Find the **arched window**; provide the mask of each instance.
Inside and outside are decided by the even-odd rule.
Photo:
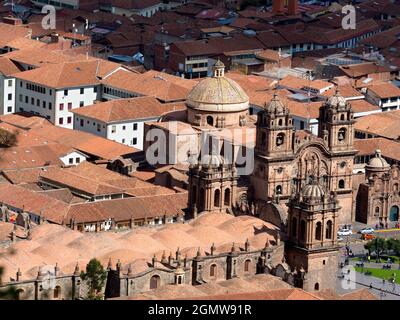
[[[340,130],[339,128],[338,137],[338,141],[341,142],[345,140],[346,138],[346,128],[341,128]]]
[[[250,270],[251,260],[247,259],[245,262],[244,266],[244,270],[245,272],[249,272]]]
[[[214,120],[212,116],[207,116],[206,121],[207,119],[207,124],[211,126],[213,126],[214,122]]]
[[[375,216],[379,216],[380,214],[380,207],[377,206],[375,209]]]
[[[301,220],[300,225],[300,239],[303,241],[305,241],[306,229],[306,224],[304,220]]]
[[[283,122],[282,119],[279,119],[278,124],[280,126],[282,126]]]
[[[315,283],[314,290],[317,291],[319,290],[319,283]]]
[[[210,267],[210,277],[216,277],[217,275],[217,266],[216,264],[212,264]]]
[[[292,236],[295,237],[297,236],[297,219],[294,217],[293,216],[292,223]]]
[[[315,235],[315,239],[317,240],[321,240],[322,238],[322,226],[321,222],[317,222],[316,226]]]
[[[160,276],[156,275],[155,275],[151,277],[150,282],[150,289],[157,289],[159,287],[161,279],[160,280]]]
[[[341,181],[340,179],[338,185],[339,189],[344,189],[345,187],[345,182],[342,178]]]
[[[56,286],[54,290],[54,299],[60,299],[61,297],[61,288],[60,286]]]
[[[280,133],[277,135],[276,142],[276,146],[280,146],[284,144],[285,135],[284,133]]]
[[[342,121],[346,120],[345,119],[345,115],[343,114],[341,114],[340,119]]]
[[[230,204],[230,190],[228,187],[226,190],[225,188],[224,197],[224,205],[229,206]]]
[[[332,231],[333,225],[332,227],[332,222],[333,221],[329,220],[326,225],[326,238],[328,239],[332,239]]]
[[[219,207],[220,205],[220,190],[218,189],[216,189],[214,193],[214,207]]]
[[[277,185],[276,188],[275,192],[276,190],[276,195],[281,195],[282,193],[282,186],[281,185]]]

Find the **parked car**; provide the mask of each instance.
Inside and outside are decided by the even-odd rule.
[[[367,228],[363,228],[360,232],[362,234],[371,234],[375,232],[375,230],[371,227],[365,227]]]
[[[372,240],[376,238],[376,236],[370,233],[364,233],[364,235],[363,233],[361,237],[362,239],[363,240]]]
[[[349,229],[339,229],[337,233],[338,236],[347,236],[352,235],[352,231]]]

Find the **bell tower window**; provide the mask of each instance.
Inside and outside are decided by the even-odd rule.
[[[343,142],[346,138],[346,130],[345,128],[341,128],[338,133],[338,140],[339,142]]]
[[[280,133],[277,135],[276,142],[276,146],[278,147],[284,144],[284,141],[285,137],[284,133]]]

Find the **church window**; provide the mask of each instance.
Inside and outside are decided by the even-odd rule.
[[[314,289],[317,291],[319,290],[319,283],[315,283]]]
[[[345,115],[343,114],[341,114],[340,119],[342,121],[346,120],[345,119]]]
[[[344,189],[345,187],[345,181],[342,179],[338,181],[340,182],[338,183],[339,189]]]
[[[380,212],[380,208],[378,207],[376,207],[375,210],[375,216],[379,216]]]
[[[297,219],[294,217],[293,216],[292,223],[292,236],[295,237],[296,237],[297,233]]]
[[[280,146],[283,145],[285,136],[284,133],[280,133],[277,135],[276,142],[276,146]]]
[[[338,141],[341,142],[345,140],[346,138],[346,130],[345,128],[341,128],[340,130],[339,128],[338,137]]]
[[[216,189],[214,193],[214,207],[219,207],[220,205],[220,190],[218,189]]]
[[[207,116],[207,124],[211,126],[213,126],[214,120],[213,122],[213,117],[211,116]]]
[[[326,238],[328,239],[332,239],[332,222],[330,219],[327,223],[326,228]]]
[[[224,204],[227,206],[231,205],[230,204],[230,190],[228,187],[226,190],[225,188],[224,197]]]
[[[245,261],[244,270],[245,272],[249,272],[250,270],[251,259],[250,261],[249,259]]]
[[[321,240],[322,238],[322,226],[321,222],[317,222],[316,226],[315,235],[315,239],[317,240]]]
[[[216,277],[217,273],[217,266],[216,264],[212,264],[210,267],[210,277]]]
[[[281,195],[282,193],[282,187],[283,186],[279,185],[277,186],[276,187],[276,195]]]
[[[283,122],[282,119],[279,119],[278,124],[280,126],[282,126]]]

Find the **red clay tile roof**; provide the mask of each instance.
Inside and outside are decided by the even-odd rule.
[[[180,110],[185,110],[186,108],[182,105],[169,105],[161,104],[155,97],[136,97],[138,98],[124,99],[118,99],[79,108],[72,111],[75,115],[87,117],[107,123],[119,121],[160,117],[167,113]]]
[[[400,111],[393,111],[383,112],[362,117],[357,119],[355,125],[355,130],[356,130],[391,139],[398,139],[400,136],[400,128],[399,124],[400,118]]]

